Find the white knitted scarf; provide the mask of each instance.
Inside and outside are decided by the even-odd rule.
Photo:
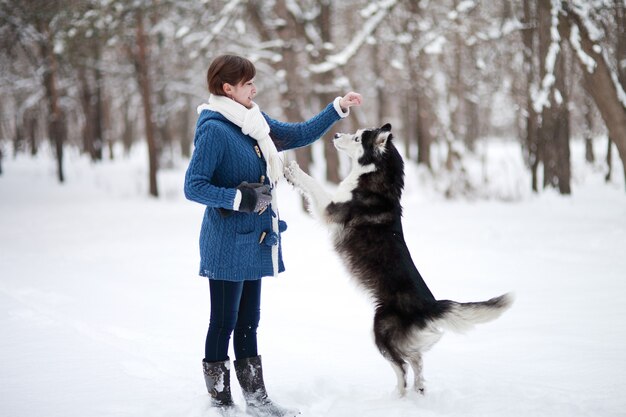
[[[282,162],[280,158],[276,147],[269,135],[270,128],[267,122],[263,116],[258,105],[253,102],[253,106],[249,109],[232,99],[225,96],[215,95],[211,94],[207,103],[202,104],[198,108],[198,113],[205,109],[211,110],[220,113],[228,120],[241,128],[243,133],[250,136],[256,140],[261,152],[267,163],[267,175],[272,185],[275,185],[282,176]]]

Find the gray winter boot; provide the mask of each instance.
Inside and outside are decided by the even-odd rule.
[[[211,405],[219,410],[221,416],[233,416],[240,415],[240,410],[235,405],[232,398],[230,387],[230,361],[228,360],[220,362],[207,362],[203,359],[203,369],[205,381],[208,392],[211,397]]]
[[[243,392],[247,407],[246,412],[255,417],[294,417],[300,414],[299,410],[283,408],[271,401],[268,397],[264,383],[261,359],[261,355],[249,358],[241,359],[234,361],[236,374]]]

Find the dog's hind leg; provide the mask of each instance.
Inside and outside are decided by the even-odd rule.
[[[395,344],[394,335],[394,324],[391,320],[381,318],[381,315],[377,314],[374,320],[374,330],[375,342],[382,356],[389,361],[397,377],[397,392],[399,396],[405,396],[407,385],[407,375],[408,365],[404,359],[400,351]]]
[[[408,366],[407,363],[402,360],[398,360],[390,357],[386,357],[389,361],[395,373],[396,373],[397,381],[396,391],[399,396],[404,396],[406,393],[407,385],[407,381],[406,379]]]
[[[422,355],[420,351],[415,351],[410,354],[409,358],[409,362],[412,368],[414,375],[414,390],[421,394],[425,394],[425,382],[423,376],[423,362]]]

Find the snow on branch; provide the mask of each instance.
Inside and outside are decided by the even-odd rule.
[[[596,42],[602,38],[602,34],[593,23],[589,15],[590,14],[591,6],[584,2],[578,0],[573,2],[571,7],[566,11],[575,15],[581,27],[579,28],[578,23],[572,22],[569,40],[571,45],[581,62],[589,73],[593,73],[597,66],[597,62],[588,54],[593,53],[597,54],[597,59],[602,59],[606,63],[620,103],[626,108],[626,93],[615,70],[611,69],[608,64],[610,61],[606,54],[606,50],[596,43]],[[580,32],[582,30],[585,36],[594,44],[591,51],[588,53],[584,51],[582,46]]]
[[[303,10],[300,6],[297,1],[293,0],[286,0],[285,4],[287,9],[292,15],[296,21],[303,22],[310,22],[315,20],[319,16],[321,11],[319,3],[314,3],[309,9]]]
[[[362,30],[356,34],[352,40],[342,51],[337,54],[329,55],[325,62],[312,65],[309,68],[312,73],[324,73],[346,64],[357,52],[367,39],[376,29],[380,23],[391,11],[397,3],[397,0],[382,0],[377,5],[377,11],[371,15],[363,25]],[[372,12],[371,7],[368,10],[368,14]]]
[[[300,25],[304,25],[304,34],[311,43],[317,47],[321,47],[323,44],[322,36],[317,27],[312,23],[320,14],[320,7],[316,4],[312,8],[307,11],[303,10],[295,0],[286,0],[285,4],[288,12],[292,15],[293,19]]]
[[[287,9],[294,17],[297,21],[303,21],[305,20],[304,13],[302,9],[296,1],[292,0],[288,0],[284,2]]]
[[[577,25],[573,22],[572,26],[569,39],[571,45],[582,64],[586,67],[587,72],[593,73],[597,65],[596,61],[590,56],[585,53],[582,47],[581,42],[579,29]]]
[[[222,9],[220,13],[220,17],[218,21],[209,32],[209,36],[203,39],[200,45],[203,48],[207,47],[218,34],[220,34],[226,25],[230,20],[234,14],[234,12],[241,2],[242,4],[242,0],[232,0]]]
[[[616,90],[618,98],[624,108],[626,108],[626,92],[620,82],[617,74],[615,70],[610,70],[610,75]],[[607,63],[607,58],[605,52],[603,51],[604,58]]]
[[[603,32],[593,22],[590,16],[595,8],[602,7],[612,7],[612,5],[606,4],[594,4],[588,0],[571,0],[571,3],[568,3],[568,11],[576,14],[579,19],[581,24],[588,34],[591,41],[595,42],[600,40],[603,36]]]
[[[559,18],[558,17],[561,10],[560,0],[551,0],[551,29],[550,27],[551,42],[545,60],[545,74],[541,82],[540,90],[532,94],[533,98],[532,103],[533,108],[537,113],[541,113],[544,107],[550,107],[549,95],[556,80],[554,73],[556,60],[560,51],[560,35],[558,29]]]

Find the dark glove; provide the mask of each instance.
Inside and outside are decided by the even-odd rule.
[[[258,212],[266,208],[271,203],[272,198],[269,186],[261,183],[248,183],[244,181],[240,185],[236,187],[242,194],[242,198],[238,210],[242,212]]]

